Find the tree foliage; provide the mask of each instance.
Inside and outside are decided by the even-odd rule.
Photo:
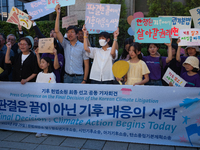
[[[127,10],[126,12],[127,8],[125,2],[125,0],[101,0],[100,3],[111,4],[121,4],[121,9],[120,16],[120,20],[122,18],[126,18],[127,16]]]
[[[175,16],[190,16],[189,10],[200,6],[200,0],[186,0],[186,4],[184,5],[180,2],[175,2],[172,0],[147,0],[147,4],[149,7],[149,11],[148,16],[151,17],[157,17],[162,15]]]

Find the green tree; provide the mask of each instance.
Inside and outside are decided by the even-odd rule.
[[[120,16],[120,20],[122,18],[126,18],[127,16],[127,10],[126,12],[127,8],[125,2],[125,0],[101,0],[100,3],[111,4],[121,4],[121,9]]]
[[[171,15],[175,16],[175,15],[177,16],[184,15],[184,8],[185,8],[181,2],[173,2],[173,0],[148,0],[147,3],[147,4],[149,7],[149,11],[148,16],[151,17],[157,17],[162,15],[166,15],[170,16]]]
[[[184,11],[185,9],[185,13],[186,17],[188,14],[190,17],[190,13],[189,10],[200,6],[200,0],[186,0],[186,5]]]

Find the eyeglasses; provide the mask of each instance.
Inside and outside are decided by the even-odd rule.
[[[21,46],[25,46],[29,44],[22,43],[24,44],[20,43],[19,44]]]
[[[8,38],[8,41],[15,41],[15,39],[12,39]]]

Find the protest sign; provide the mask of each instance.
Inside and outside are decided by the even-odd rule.
[[[27,83],[23,85],[19,82],[1,82],[0,87],[0,129],[21,131],[25,132],[42,133],[64,136],[94,139],[139,143],[177,146],[200,147],[200,118],[199,114],[200,96],[200,88],[183,87],[185,88],[154,86],[143,86],[121,85],[71,84],[57,83],[53,84],[45,83]]]
[[[168,17],[164,18],[158,17],[154,17],[152,18],[136,18],[135,21],[135,41],[141,43],[170,43],[171,31],[172,18]]]
[[[11,12],[10,10],[9,16],[7,20],[7,22],[18,25],[19,24],[27,29],[30,29],[32,25],[32,23],[29,19],[28,17],[29,15],[27,14],[15,7],[12,7]]]
[[[62,28],[66,28],[71,25],[78,25],[77,15],[76,17],[76,15],[72,15],[64,17],[62,19]]]
[[[171,33],[172,38],[177,38],[179,37],[179,33],[180,29],[189,29],[191,28],[191,24],[192,20],[191,16],[158,16],[161,17],[170,17],[172,18],[172,22]]]
[[[75,5],[75,1],[77,0],[46,0],[47,8],[55,8],[58,3],[59,5],[60,3],[61,7],[72,5]]]
[[[37,52],[42,53],[53,53],[54,45],[54,38],[40,38],[39,40],[39,44],[38,48],[39,46],[39,51]]]
[[[51,8],[47,9],[46,4],[47,6],[46,1],[47,0],[37,0],[37,1],[26,3],[24,3],[26,9],[29,15],[32,16],[32,20],[35,20],[39,18],[49,14],[55,11],[54,8]]]
[[[116,31],[118,26],[119,22],[120,13],[121,5],[115,4],[106,4],[90,3],[86,3],[85,21],[86,27],[88,30],[91,29],[101,30]]]
[[[200,28],[200,7],[199,7],[189,10],[191,15],[193,19],[195,29],[196,28]]]
[[[172,70],[168,67],[168,68],[165,73],[162,79],[167,83],[169,84],[170,82],[174,85],[172,86],[180,87],[184,87],[185,86],[187,82],[178,75]]]
[[[180,30],[180,37],[181,41],[177,44],[180,46],[199,46],[200,44],[200,29],[194,28],[190,29],[184,29]]]

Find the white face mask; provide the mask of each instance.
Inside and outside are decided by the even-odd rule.
[[[102,39],[100,39],[99,42],[100,46],[102,46],[102,47],[106,45],[107,44],[106,40]]]

